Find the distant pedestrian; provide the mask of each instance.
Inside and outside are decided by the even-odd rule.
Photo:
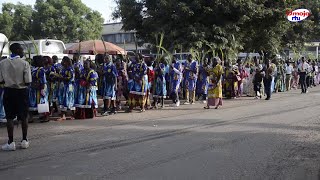
[[[256,70],[253,80],[253,86],[254,86],[253,88],[255,92],[255,97],[256,99],[260,98],[261,100],[262,96],[261,90],[262,84],[262,82],[264,77],[264,73],[260,71],[262,71],[262,65],[258,65],[260,66],[256,68]]]
[[[302,57],[302,62],[299,64],[298,69],[300,77],[300,83],[302,92],[300,93],[307,93],[307,85],[306,78],[309,67],[308,62],[307,64],[304,57]]]
[[[272,89],[272,83],[274,78],[275,72],[276,67],[275,64],[271,63],[270,59],[265,61],[265,66],[263,70],[265,74],[264,81],[263,79],[265,90],[265,92],[267,96],[266,100],[270,100],[271,99]]]
[[[10,50],[12,53],[10,57],[0,62],[0,81],[4,86],[4,96],[3,100],[7,121],[8,143],[2,146],[2,150],[7,151],[12,151],[16,150],[16,146],[13,138],[14,126],[13,119],[17,116],[18,120],[22,122],[22,135],[21,148],[26,149],[29,147],[29,142],[27,138],[28,128],[28,119],[27,121],[28,113],[28,87],[32,80],[31,74],[31,70],[30,66],[28,62],[22,59],[24,55],[24,51],[22,47],[19,43],[15,43],[10,46]]]
[[[288,62],[287,60],[285,69],[286,73],[286,83],[285,81],[286,87],[286,91],[292,90],[291,89],[291,83],[292,75],[294,70],[292,65],[291,65],[289,61]]]

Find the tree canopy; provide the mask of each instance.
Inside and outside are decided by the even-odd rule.
[[[62,40],[66,42],[73,42],[79,40],[81,41],[86,40],[101,38],[102,25],[104,21],[100,13],[91,9],[81,2],[81,0],[37,0],[34,7],[20,3],[16,4],[8,3],[3,3],[2,13],[0,15],[0,31],[9,37],[10,40],[26,40],[27,37],[32,36],[37,39],[46,38],[54,38]]]
[[[228,54],[240,51],[251,52],[256,52],[261,51],[267,55],[276,54],[284,48],[288,47],[297,49],[302,47],[305,42],[316,38],[319,33],[319,16],[319,1],[313,1],[309,3],[303,4],[296,0],[285,1],[281,0],[214,0],[210,1],[204,0],[161,0],[157,1],[151,0],[117,0],[118,7],[113,14],[115,19],[120,18],[124,24],[123,28],[126,30],[136,30],[139,37],[147,42],[154,42],[155,34],[164,32],[165,36],[164,45],[171,50],[182,45],[185,49],[195,47],[204,48],[208,42],[216,48],[221,49]],[[296,23],[292,23],[287,20],[286,11],[290,9],[294,10],[300,8],[306,8],[311,10],[311,16],[306,20]]]

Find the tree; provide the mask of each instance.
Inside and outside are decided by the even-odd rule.
[[[30,35],[31,33],[32,35],[32,13],[33,11],[32,6],[28,5],[24,5],[20,3],[16,5],[11,3],[3,3],[2,12],[0,15],[0,31],[7,35],[8,36],[10,40],[18,40],[25,39],[25,37]]]
[[[316,33],[313,29],[319,26],[311,20],[304,21],[300,23],[290,23],[286,18],[286,9],[291,8],[295,9],[302,5],[297,1],[251,0],[216,0],[212,1],[202,0],[182,0],[178,1],[172,0],[161,0],[157,1],[149,0],[117,0],[118,5],[116,10],[113,14],[115,18],[121,18],[124,24],[124,30],[136,30],[139,37],[147,42],[154,42],[154,33],[158,34],[162,32],[165,34],[164,46],[171,48],[182,46],[186,48],[198,47],[199,48],[206,48],[205,42],[208,42],[219,50],[221,48],[223,53],[230,57],[239,51],[253,52],[262,51],[264,55],[271,56],[278,53],[284,47],[289,43],[293,47],[300,47]],[[315,1],[308,7],[318,7],[320,3]]]
[[[100,38],[102,29],[103,18],[102,18],[100,13],[89,8],[79,0],[37,0],[35,6],[35,10],[33,14],[34,21],[33,22],[33,26],[34,34],[35,38],[42,38],[47,37],[60,39],[67,42],[73,42],[77,40],[83,41],[84,40],[95,39]]]
[[[68,42],[74,42],[80,39],[80,41],[94,39],[100,39],[102,28],[103,19],[100,13],[89,8],[79,0],[37,0],[34,9],[29,5],[25,5],[21,3],[16,4],[8,3],[3,3],[2,12],[0,15],[0,32],[4,33],[11,40],[27,40],[31,36],[37,39],[50,38],[59,39]]]

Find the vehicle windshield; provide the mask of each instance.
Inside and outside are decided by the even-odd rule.
[[[62,42],[52,41],[46,41],[42,42],[42,53],[55,54],[63,54],[64,49],[65,50],[64,46]]]
[[[0,42],[0,52],[1,50],[3,55],[8,55],[9,53],[8,43],[7,42],[4,48],[4,42]]]

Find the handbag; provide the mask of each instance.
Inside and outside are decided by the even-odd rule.
[[[39,104],[37,105],[38,109],[38,113],[40,114],[45,113],[49,113],[50,112],[49,109],[49,105],[47,102],[43,104]]]

